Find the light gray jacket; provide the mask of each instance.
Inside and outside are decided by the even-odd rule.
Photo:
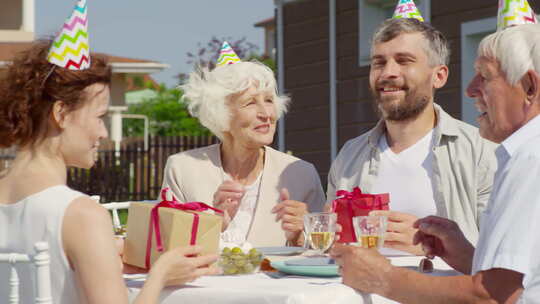
[[[433,192],[438,216],[445,217],[457,222],[459,226],[469,240],[475,245],[479,234],[479,218],[482,212],[486,207],[491,191],[493,179],[497,164],[494,152],[497,145],[480,137],[478,129],[461,121],[453,118],[438,105],[434,103],[437,119],[437,124],[434,130],[433,184]],[[362,135],[348,141],[341,150],[331,167],[328,178],[327,201],[330,202],[335,199],[336,190],[350,190],[358,185],[364,193],[369,193],[378,173],[381,152],[378,146],[379,139],[385,133],[385,126],[384,121],[380,121],[373,129]]]

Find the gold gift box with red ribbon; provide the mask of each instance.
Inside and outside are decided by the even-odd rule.
[[[202,254],[217,254],[219,250],[219,240],[222,224],[222,216],[202,212],[209,209],[219,212],[222,212],[205,204],[196,202],[188,203],[178,203],[174,198],[170,201],[166,200],[166,188],[162,192],[162,200],[159,204],[145,203],[132,203],[128,211],[127,234],[125,241],[123,259],[126,264],[148,269],[157,260],[160,255],[168,250],[181,246],[196,245],[203,246]]]

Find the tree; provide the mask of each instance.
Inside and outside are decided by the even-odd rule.
[[[208,129],[202,126],[196,118],[191,117],[188,111],[185,103],[181,101],[182,91],[175,88],[168,88],[162,84],[156,91],[157,95],[156,97],[144,100],[137,104],[130,105],[128,109],[128,113],[133,114],[142,114],[148,116],[150,123],[150,134],[162,136],[174,136],[183,135],[188,136],[207,135],[211,134]],[[142,136],[144,133],[144,126],[143,122],[138,120],[126,119],[123,125],[123,132],[125,137],[134,136]]]

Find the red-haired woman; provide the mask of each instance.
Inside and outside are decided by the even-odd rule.
[[[112,226],[108,212],[89,197],[66,186],[66,167],[90,168],[94,163],[100,139],[108,136],[103,120],[108,110],[111,72],[105,60],[93,55],[89,69],[74,71],[52,66],[46,59],[52,41],[39,41],[18,56],[9,67],[5,76],[0,82],[0,147],[18,146],[17,155],[11,167],[0,175],[0,252],[32,252],[34,242],[45,241],[50,245],[52,293],[54,303],[128,303],[127,291],[122,278],[122,265],[113,239]],[[144,286],[135,303],[154,303],[158,301],[160,291],[164,286],[184,283],[202,275],[216,273],[217,269],[208,267],[218,257],[211,255],[190,257],[199,253],[200,249],[195,247],[187,247],[166,252],[153,266]],[[0,303],[6,301],[7,273],[0,268]],[[29,287],[32,283],[28,271],[21,271],[21,280]],[[33,297],[32,291],[21,294],[23,303],[31,302]]]

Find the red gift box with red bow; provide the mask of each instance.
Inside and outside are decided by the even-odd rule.
[[[360,188],[355,187],[352,192],[341,190],[336,192],[337,199],[332,202],[332,211],[337,213],[337,222],[341,225],[342,229],[339,240],[338,242],[343,243],[357,242],[352,221],[352,218],[358,216],[367,216],[371,210],[389,210],[389,193],[377,194],[367,194],[361,192]]]

